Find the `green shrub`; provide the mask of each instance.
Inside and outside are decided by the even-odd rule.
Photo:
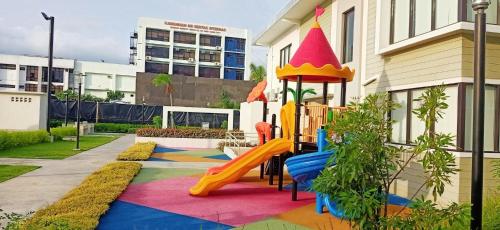
[[[45,130],[27,131],[0,131],[0,150],[8,149],[10,148],[30,145],[49,141],[49,134]]]
[[[135,133],[135,129],[140,128],[151,127],[151,125],[135,124],[129,124],[109,123],[99,123],[95,124],[95,132],[117,133]]]
[[[191,128],[175,129],[169,128],[165,129],[149,128],[142,128],[137,130],[137,136],[146,137],[159,137],[182,138],[192,138],[215,139],[224,139],[227,130],[223,129],[211,129]]]
[[[55,137],[53,138],[56,140],[61,140],[65,137],[72,136],[76,136],[77,134],[77,132],[76,127],[70,126],[66,127],[51,128],[51,135]]]
[[[161,128],[162,126],[162,117],[160,116],[154,116],[153,119],[153,123],[156,128]]]
[[[51,128],[59,127],[63,125],[63,121],[61,120],[57,120],[51,119],[49,122],[50,129]]]
[[[130,147],[119,155],[117,159],[117,160],[132,161],[136,161],[145,160],[149,159],[149,158],[153,152],[156,146],[156,143],[152,142],[148,142],[146,143],[137,143]]]
[[[66,194],[63,198],[51,205],[38,211],[30,218],[20,223],[20,229],[95,229],[98,224],[100,216],[104,214],[109,208],[109,204],[117,198],[127,186],[141,168],[141,164],[133,162],[115,162],[107,165],[96,171],[89,176],[77,187]]]
[[[223,121],[220,127],[222,129],[227,129],[228,127],[228,121]]]

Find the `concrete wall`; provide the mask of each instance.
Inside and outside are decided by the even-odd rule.
[[[238,103],[245,101],[248,94],[255,85],[255,83],[251,81],[226,80],[181,76],[172,76],[173,91],[173,102],[174,106],[198,107],[208,107],[216,105],[219,101],[222,90],[228,92],[232,99]],[[142,103],[143,96],[146,103],[150,105],[170,105],[169,95],[164,92],[164,87],[155,87],[152,83],[155,74],[145,73],[137,73],[136,84],[136,103]]]
[[[0,104],[2,107],[0,110],[0,129],[11,130],[33,130],[46,129],[47,99],[46,95],[41,93],[17,92],[0,92]]]

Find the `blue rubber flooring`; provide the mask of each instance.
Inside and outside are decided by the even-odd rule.
[[[110,229],[131,230],[137,230],[172,229],[189,230],[194,229],[213,230],[224,230],[234,228],[231,226],[227,225],[201,219],[187,216],[150,208],[118,200],[111,204],[110,208],[106,214],[100,218],[100,222],[97,229],[102,230]]]
[[[185,151],[185,150],[170,148],[156,146],[153,152],[156,153],[174,152]]]
[[[215,159],[224,160],[230,160],[232,159],[228,156],[224,154],[219,154],[221,155],[206,156],[205,158]]]

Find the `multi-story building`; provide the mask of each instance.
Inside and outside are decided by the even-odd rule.
[[[249,34],[248,30],[219,26],[181,22],[141,17],[138,21],[136,32],[132,33],[130,45],[131,50],[130,59],[130,63],[137,65],[137,72],[156,73],[165,73],[175,75],[191,76],[209,78],[214,78],[234,80],[249,80],[250,73],[248,71],[250,63],[250,44],[248,40]]]
[[[293,0],[280,12],[276,20],[254,40],[256,44],[269,47],[268,58],[268,71],[269,93],[271,97],[282,90],[275,73],[276,67],[285,65],[293,55],[309,30],[314,19],[314,10],[317,4],[326,9],[325,13],[318,19],[340,62],[356,70],[355,80],[347,84],[347,98],[359,97],[376,92],[388,92],[394,101],[402,106],[391,113],[391,118],[395,120],[392,129],[392,144],[413,145],[418,135],[422,133],[424,125],[411,111],[419,105],[414,99],[419,97],[426,88],[444,84],[446,89],[448,107],[434,129],[439,132],[450,133],[455,136],[455,146],[451,148],[457,159],[456,165],[462,170],[452,177],[452,185],[447,187],[446,194],[441,198],[441,202],[454,201],[462,202],[470,200],[471,150],[472,136],[473,28],[473,14],[470,0],[297,0]],[[485,194],[498,183],[492,177],[490,170],[492,160],[500,157],[500,28],[499,2],[494,0],[487,11],[486,81],[485,142]],[[394,192],[403,195],[410,195],[417,189],[422,171],[416,165],[394,186]],[[329,94],[334,97],[330,104],[339,105],[340,90],[338,85],[329,88]]]
[[[52,79],[53,87],[51,88],[53,93],[77,87],[75,79],[75,75],[82,74],[82,94],[87,93],[99,97],[106,98],[106,91],[122,91],[125,95],[123,101],[135,103],[135,66],[97,62],[80,61],[71,59],[54,58],[53,64],[54,72]],[[17,91],[40,92],[47,92],[47,88],[48,58],[39,56],[13,55],[0,55],[0,91]]]

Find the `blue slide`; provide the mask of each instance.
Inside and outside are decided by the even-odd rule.
[[[316,178],[325,167],[329,159],[335,151],[326,151],[324,150],[327,143],[326,138],[326,131],[318,128],[318,141],[317,145],[319,151],[313,153],[300,155],[289,158],[285,162],[288,168],[288,172],[296,182],[311,185],[312,180]],[[341,209],[337,208],[336,203],[327,195],[316,193],[316,213],[323,213],[323,207],[326,207],[333,216],[340,218],[347,218]],[[393,194],[389,194],[388,199],[388,203],[393,205],[404,206],[411,202],[407,199]]]

